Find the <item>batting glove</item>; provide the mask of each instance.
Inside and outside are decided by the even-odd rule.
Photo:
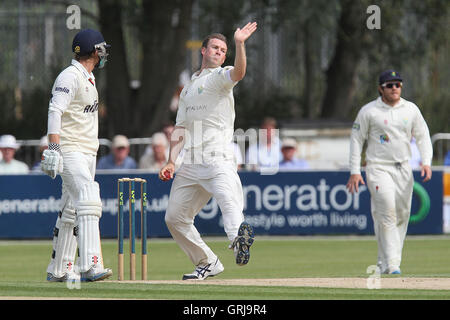
[[[63,172],[63,159],[59,144],[50,143],[48,149],[44,150],[42,157],[41,166],[42,171],[53,179],[55,179],[56,175]]]

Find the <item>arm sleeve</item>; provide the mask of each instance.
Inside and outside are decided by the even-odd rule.
[[[431,166],[432,159],[433,155],[433,149],[428,127],[419,109],[416,106],[417,110],[412,129],[412,134],[416,139],[416,144],[419,150],[422,161],[422,165],[426,165]]]
[[[175,126],[182,127],[186,128],[186,108],[180,97],[176,119],[176,122]]]
[[[67,71],[61,73],[56,79],[52,89],[52,96],[49,103],[48,116],[48,129],[47,134],[59,134],[61,127],[61,116],[69,106],[74,97],[77,90],[78,86],[76,79],[76,74],[72,72]]]
[[[212,81],[211,83],[216,89],[221,90],[228,91],[232,89],[238,82],[233,81],[231,78],[230,71],[235,67],[229,66],[226,67],[221,69],[215,72],[212,77]]]
[[[60,134],[61,124],[61,118],[62,114],[61,113],[57,111],[53,111],[49,110],[48,115],[48,126],[47,135],[50,134]]]
[[[352,126],[350,141],[350,174],[361,174],[361,155],[364,143],[368,136],[368,123],[366,113],[363,109],[359,112],[355,121]]]

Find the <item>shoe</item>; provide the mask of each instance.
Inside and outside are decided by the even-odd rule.
[[[201,266],[197,266],[193,273],[189,274],[184,274],[182,278],[182,280],[205,280],[206,278],[215,276],[219,274],[224,271],[224,268],[222,264],[218,258],[214,261],[216,262]]]
[[[87,282],[100,281],[105,279],[111,276],[112,274],[112,270],[108,268],[104,268],[100,266],[96,265],[93,265],[89,270],[85,272],[81,272],[80,277],[80,281],[83,282]]]
[[[396,275],[400,274],[401,274],[401,273],[400,269],[396,269],[390,272],[388,273],[390,274],[394,274],[392,275],[398,274]]]
[[[381,262],[383,261],[378,261],[376,265],[377,266],[380,273],[381,274],[388,274],[388,269],[382,266],[385,265]]]
[[[50,282],[79,282],[80,280],[80,276],[78,273],[72,272],[68,272],[61,277],[57,277],[55,276],[51,273],[47,273],[47,278],[46,280]]]
[[[249,250],[254,241],[254,234],[253,229],[250,224],[244,221],[241,224],[238,231],[238,236],[234,240],[231,246],[234,250],[236,260],[236,264],[241,266],[245,265],[249,262],[250,256],[250,252]]]

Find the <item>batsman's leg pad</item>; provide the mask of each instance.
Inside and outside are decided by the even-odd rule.
[[[102,208],[98,183],[94,182],[86,184],[80,193],[80,197],[77,203],[78,231],[78,239],[79,255],[78,264],[80,272],[86,272],[95,264],[103,265],[101,258],[101,250],[99,224],[99,220],[101,216]]]
[[[100,218],[102,213],[102,204],[101,202],[99,186],[97,182],[93,181],[93,182],[86,184],[81,188],[79,198],[76,204],[76,209],[78,217],[86,215],[94,215]]]
[[[76,226],[76,213],[74,208],[70,206],[66,206],[59,214],[56,223],[53,234],[53,246],[52,257],[47,269],[47,272],[56,277],[62,277],[68,272],[73,271],[77,245],[75,224]]]

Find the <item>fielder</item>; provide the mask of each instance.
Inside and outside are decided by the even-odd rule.
[[[366,174],[367,184],[371,197],[371,209],[374,222],[374,229],[378,244],[378,259],[377,264],[383,274],[401,274],[400,268],[403,245],[407,230],[410,214],[414,179],[409,162],[411,155],[410,138],[415,137],[422,161],[421,172],[424,182],[430,180],[432,175],[431,166],[433,152],[428,127],[418,107],[413,103],[401,98],[402,84],[402,78],[398,72],[389,69],[380,75],[378,89],[380,97],[362,107],[357,116],[352,128],[350,144],[350,163],[351,175],[347,184],[349,192],[358,192],[359,183],[365,184],[360,171],[361,154],[364,142],[367,141],[366,162]]]
[[[73,40],[72,51],[76,54],[70,66],[61,72],[56,79],[52,89],[52,96],[49,104],[48,115],[48,133],[49,148],[43,152],[41,165],[42,171],[54,179],[60,173],[62,180],[62,199],[63,207],[58,216],[54,230],[52,257],[47,269],[47,281],[95,281],[104,279],[112,275],[112,271],[103,267],[100,239],[99,222],[102,212],[99,185],[94,181],[97,151],[99,146],[98,135],[98,94],[93,73],[93,68],[103,68],[107,60],[107,48],[109,48],[100,32],[88,28],[77,33]],[[73,269],[77,245],[79,249],[77,263],[78,271]]]
[[[250,256],[249,248],[253,242],[254,238],[252,227],[244,221],[243,210],[243,193],[241,181],[237,173],[237,166],[231,142],[233,137],[235,116],[233,92],[233,87],[244,78],[246,71],[245,41],[257,30],[257,23],[253,22],[235,31],[234,38],[236,46],[236,54],[234,66],[221,67],[225,60],[227,51],[226,38],[220,34],[210,34],[203,42],[201,52],[203,57],[201,69],[195,73],[180,94],[180,98],[175,129],[171,136],[169,161],[160,171],[159,176],[161,180],[166,181],[173,178],[177,156],[183,146],[185,151],[182,165],[178,170],[170,191],[169,202],[165,217],[166,224],[174,239],[196,267],[193,273],[183,275],[182,280],[202,280],[223,272],[224,267],[218,258],[202,239],[193,223],[195,217],[212,196],[217,200],[223,216],[224,229],[230,242],[229,248],[234,250],[237,265],[244,265],[248,263]]]

